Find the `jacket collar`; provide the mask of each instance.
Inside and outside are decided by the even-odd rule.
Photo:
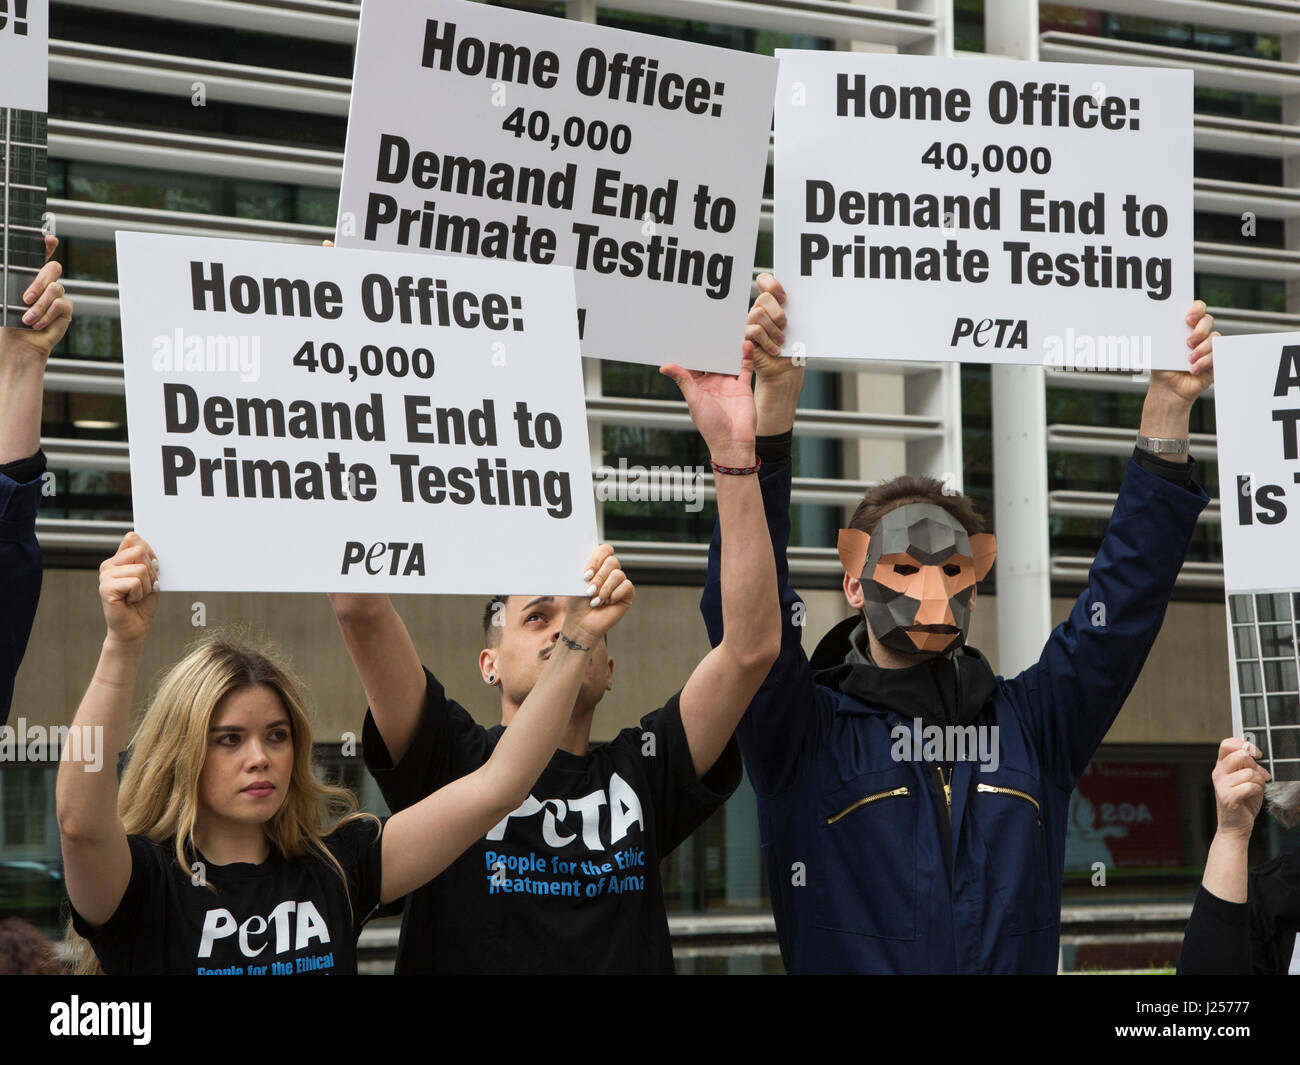
[[[894,712],[909,720],[919,718],[926,724],[967,725],[975,721],[996,689],[996,678],[986,658],[975,648],[963,645],[949,657],[930,658],[912,667],[889,669],[879,667],[871,660],[865,623],[860,617],[851,617],[838,624],[821,639],[810,661],[816,683],[849,696],[859,705],[839,705],[844,712],[869,713]]]

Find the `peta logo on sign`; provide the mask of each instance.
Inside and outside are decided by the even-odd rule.
[[[268,917],[254,915],[239,925],[230,911],[223,908],[210,909],[205,916],[198,958],[211,958],[214,942],[237,934],[239,949],[245,958],[257,958],[269,944],[269,932],[274,932],[274,954],[282,954],[290,950],[290,918],[294,918],[292,950],[300,950],[308,946],[314,938],[324,945],[330,942],[328,927],[312,901],[295,902],[285,901],[276,906]]]
[[[577,832],[567,830],[566,818],[576,812],[580,816],[582,844],[590,851],[602,851],[607,845],[600,836],[600,809],[609,806],[610,838],[607,844],[612,845],[625,837],[633,823],[645,828],[639,796],[617,773],[612,773],[607,794],[602,788],[580,798],[538,800],[530,794],[521,805],[490,830],[484,839],[491,841],[503,840],[509,821],[513,818],[527,818],[542,813],[542,835],[547,846],[554,848],[566,847],[578,838]]]

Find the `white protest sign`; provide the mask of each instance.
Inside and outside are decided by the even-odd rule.
[[[336,241],[341,246],[470,255],[576,267],[583,355],[653,364],[676,362],[692,369],[737,372],[747,310],[763,186],[776,64],[771,58],[455,0],[387,0],[362,6]]]
[[[135,527],[158,552],[163,588],[198,590],[582,594],[581,573],[597,539],[572,270],[470,260],[119,232],[117,244]]]
[[[43,112],[48,111],[48,64],[49,0],[0,0],[0,107]]]
[[[1231,591],[1260,591],[1300,585],[1300,478],[1300,333],[1221,337],[1215,339],[1215,403],[1218,465],[1221,500],[1225,587]]]
[[[1079,369],[1186,369],[1184,312],[1193,299],[1192,72],[992,60],[781,50],[775,125],[775,271],[788,295],[787,355],[1041,364]]]
[[[1300,611],[1300,554],[1295,550],[1300,533],[1300,333],[1215,338],[1215,408],[1234,734],[1247,737],[1264,753],[1261,761],[1277,780],[1300,780],[1300,672],[1295,627]]]

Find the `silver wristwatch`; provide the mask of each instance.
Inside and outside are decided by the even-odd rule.
[[[1152,438],[1138,434],[1136,443],[1138,448],[1153,454],[1186,454],[1189,450],[1189,440],[1185,438]]]

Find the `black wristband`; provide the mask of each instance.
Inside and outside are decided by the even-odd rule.
[[[1179,486],[1187,488],[1192,478],[1195,460],[1189,456],[1187,463],[1173,462],[1135,446],[1133,460],[1143,469]]]
[[[47,464],[44,452],[38,449],[35,455],[6,464],[0,464],[0,473],[19,484],[23,484],[36,480],[45,472]]]
[[[765,436],[756,436],[755,447],[756,456],[763,465],[772,465],[790,458],[792,453],[793,429],[784,433]]]

